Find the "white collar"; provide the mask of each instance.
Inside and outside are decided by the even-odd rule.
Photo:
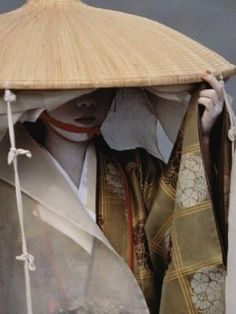
[[[61,173],[68,183],[78,199],[79,199],[86,210],[93,220],[96,222],[96,189],[97,167],[97,162],[94,144],[90,143],[86,151],[85,158],[81,175],[79,188],[76,186],[68,174],[55,158],[47,151],[48,154],[57,168],[60,173]]]

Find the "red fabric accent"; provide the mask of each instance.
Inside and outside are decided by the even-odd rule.
[[[75,133],[85,133],[89,135],[90,137],[96,135],[100,135],[100,129],[96,127],[92,128],[83,127],[79,127],[75,125],[62,122],[50,116],[47,112],[48,111],[44,111],[41,115],[40,117],[44,122],[52,125],[65,131]]]

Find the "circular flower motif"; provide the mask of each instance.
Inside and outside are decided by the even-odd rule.
[[[202,159],[199,155],[193,154],[186,154],[182,156],[179,174],[178,180],[178,184],[176,194],[176,201],[179,207],[185,208],[194,206],[202,201],[206,198],[208,194],[203,163]]]
[[[107,166],[107,170],[106,179],[109,189],[110,187],[111,192],[118,194],[120,198],[124,199],[125,197],[125,191],[121,175],[119,174],[117,170],[113,164],[109,163]]]
[[[225,312],[224,292],[225,276],[225,272],[223,268],[210,266],[200,270],[194,274],[190,282],[192,299],[194,306],[198,313],[205,314],[224,314]]]

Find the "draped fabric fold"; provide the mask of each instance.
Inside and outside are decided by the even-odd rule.
[[[97,141],[98,168],[97,215],[97,222],[118,253],[122,256],[132,270],[146,298],[151,313],[157,313],[159,308],[160,314],[179,313],[225,313],[224,288],[226,255],[227,247],[227,228],[229,185],[229,180],[231,160],[231,143],[228,138],[228,131],[230,122],[226,106],[212,131],[210,144],[212,169],[207,168],[206,158],[199,124],[201,111],[197,103],[198,91],[190,99],[189,107],[182,124],[169,163],[166,167],[161,161],[154,158],[141,149],[119,152],[112,150],[101,140]]]
[[[225,267],[225,246],[226,240],[229,185],[230,161],[230,142],[228,138],[229,118],[225,108],[219,125],[213,130],[212,139],[219,131],[221,135],[221,141],[217,148],[217,152],[212,152],[212,160],[214,167],[210,177],[206,168],[205,157],[199,125],[199,111],[197,103],[198,91],[191,98],[188,110],[180,130],[172,156],[165,172],[160,181],[159,188],[146,224],[146,231],[153,263],[156,271],[160,276],[164,276],[161,299],[160,314],[179,313],[199,313],[203,314],[214,313],[225,313],[225,296],[224,289],[226,272]],[[211,176],[214,176],[216,187],[221,196],[221,201],[218,200],[213,192],[215,186],[210,186]]]
[[[20,126],[16,133],[17,143],[24,147],[30,147],[33,157],[28,164],[23,158],[19,158],[19,171],[22,185],[25,222],[25,233],[29,249],[35,257],[37,269],[32,275],[31,279],[33,308],[35,313],[40,314],[73,313],[77,314],[84,313],[120,314],[124,311],[131,314],[138,314],[149,313],[141,291],[135,279],[125,263],[112,248],[108,241],[80,203],[63,177],[57,170],[51,159],[40,146],[35,143]],[[26,313],[26,306],[25,293],[21,290],[24,285],[24,275],[21,264],[14,257],[20,253],[21,243],[15,198],[13,170],[6,165],[6,157],[9,145],[7,135],[0,145],[1,154],[0,173],[0,200],[1,204],[0,221],[0,279],[1,283],[0,312],[8,314]],[[109,266],[109,274],[106,272]]]
[[[98,155],[98,167],[97,214],[97,222],[113,246],[126,262],[134,274],[144,294],[151,313],[158,313],[159,299],[157,296],[161,290],[160,282],[157,280],[150,257],[147,240],[144,228],[149,212],[150,205],[156,193],[160,177],[164,166],[163,162],[151,156],[144,149],[129,150],[121,152],[113,151],[105,144],[103,140],[99,139],[96,144],[99,148]]]

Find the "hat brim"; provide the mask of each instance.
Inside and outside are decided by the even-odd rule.
[[[25,4],[22,8],[0,16],[0,40],[1,44],[0,55],[0,89],[80,89],[110,87],[155,86],[197,83],[202,81],[202,75],[205,70],[209,70],[215,75],[227,78],[236,73],[236,67],[219,55],[197,42],[174,30],[159,23],[145,18],[110,10],[94,8],[84,4],[80,1],[64,0],[59,1],[31,0]]]

